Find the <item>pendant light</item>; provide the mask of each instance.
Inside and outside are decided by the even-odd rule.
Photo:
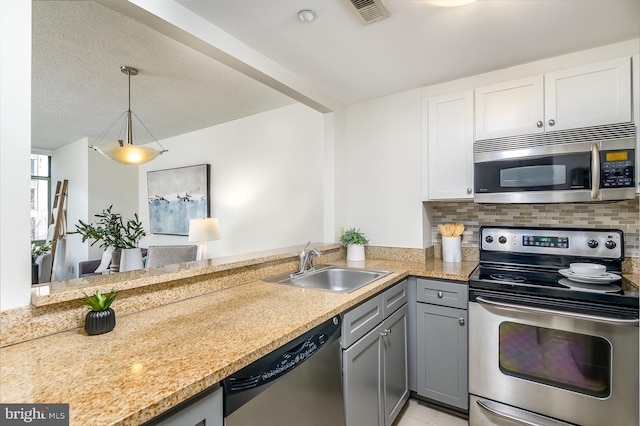
[[[94,144],[89,147],[110,159],[125,164],[133,165],[145,163],[152,160],[162,153],[167,152],[152,134],[136,114],[131,111],[131,76],[138,75],[138,69],[128,66],[121,66],[121,72],[128,75],[128,110],[124,112],[99,136]],[[134,117],[153,139],[159,148],[150,145],[134,145],[133,117]],[[121,132],[116,141],[108,142],[103,140],[112,128],[119,122],[125,118],[121,126]],[[126,132],[126,142],[122,135]]]

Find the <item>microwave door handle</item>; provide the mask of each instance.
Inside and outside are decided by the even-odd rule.
[[[600,187],[600,159],[598,147],[596,143],[593,143],[591,149],[592,154],[591,157],[592,183],[591,194],[591,198],[596,201],[598,198]]]
[[[508,310],[539,314],[546,314],[560,316],[575,319],[592,321],[616,325],[625,325],[638,326],[640,320],[636,318],[629,319],[617,318],[613,318],[594,315],[581,314],[572,312],[559,311],[551,309],[541,308],[530,306],[526,306],[487,299],[479,296],[475,298],[480,304]]]

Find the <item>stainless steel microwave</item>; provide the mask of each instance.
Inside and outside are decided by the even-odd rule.
[[[635,126],[628,123],[533,135],[478,141],[474,143],[474,182],[475,190],[474,201],[480,203],[538,203],[589,202],[631,199],[635,197],[636,181],[635,174],[636,160],[635,156],[636,138]]]

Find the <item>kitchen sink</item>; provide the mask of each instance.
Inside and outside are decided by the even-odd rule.
[[[300,287],[324,290],[335,292],[348,293],[353,291],[389,274],[391,271],[376,270],[333,266],[324,267],[298,275],[288,273],[265,279],[265,281],[270,282],[292,285]]]

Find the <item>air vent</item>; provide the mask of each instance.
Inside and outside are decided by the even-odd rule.
[[[347,6],[363,25],[367,25],[389,17],[391,16],[388,10],[384,5],[381,0],[343,0]]]

